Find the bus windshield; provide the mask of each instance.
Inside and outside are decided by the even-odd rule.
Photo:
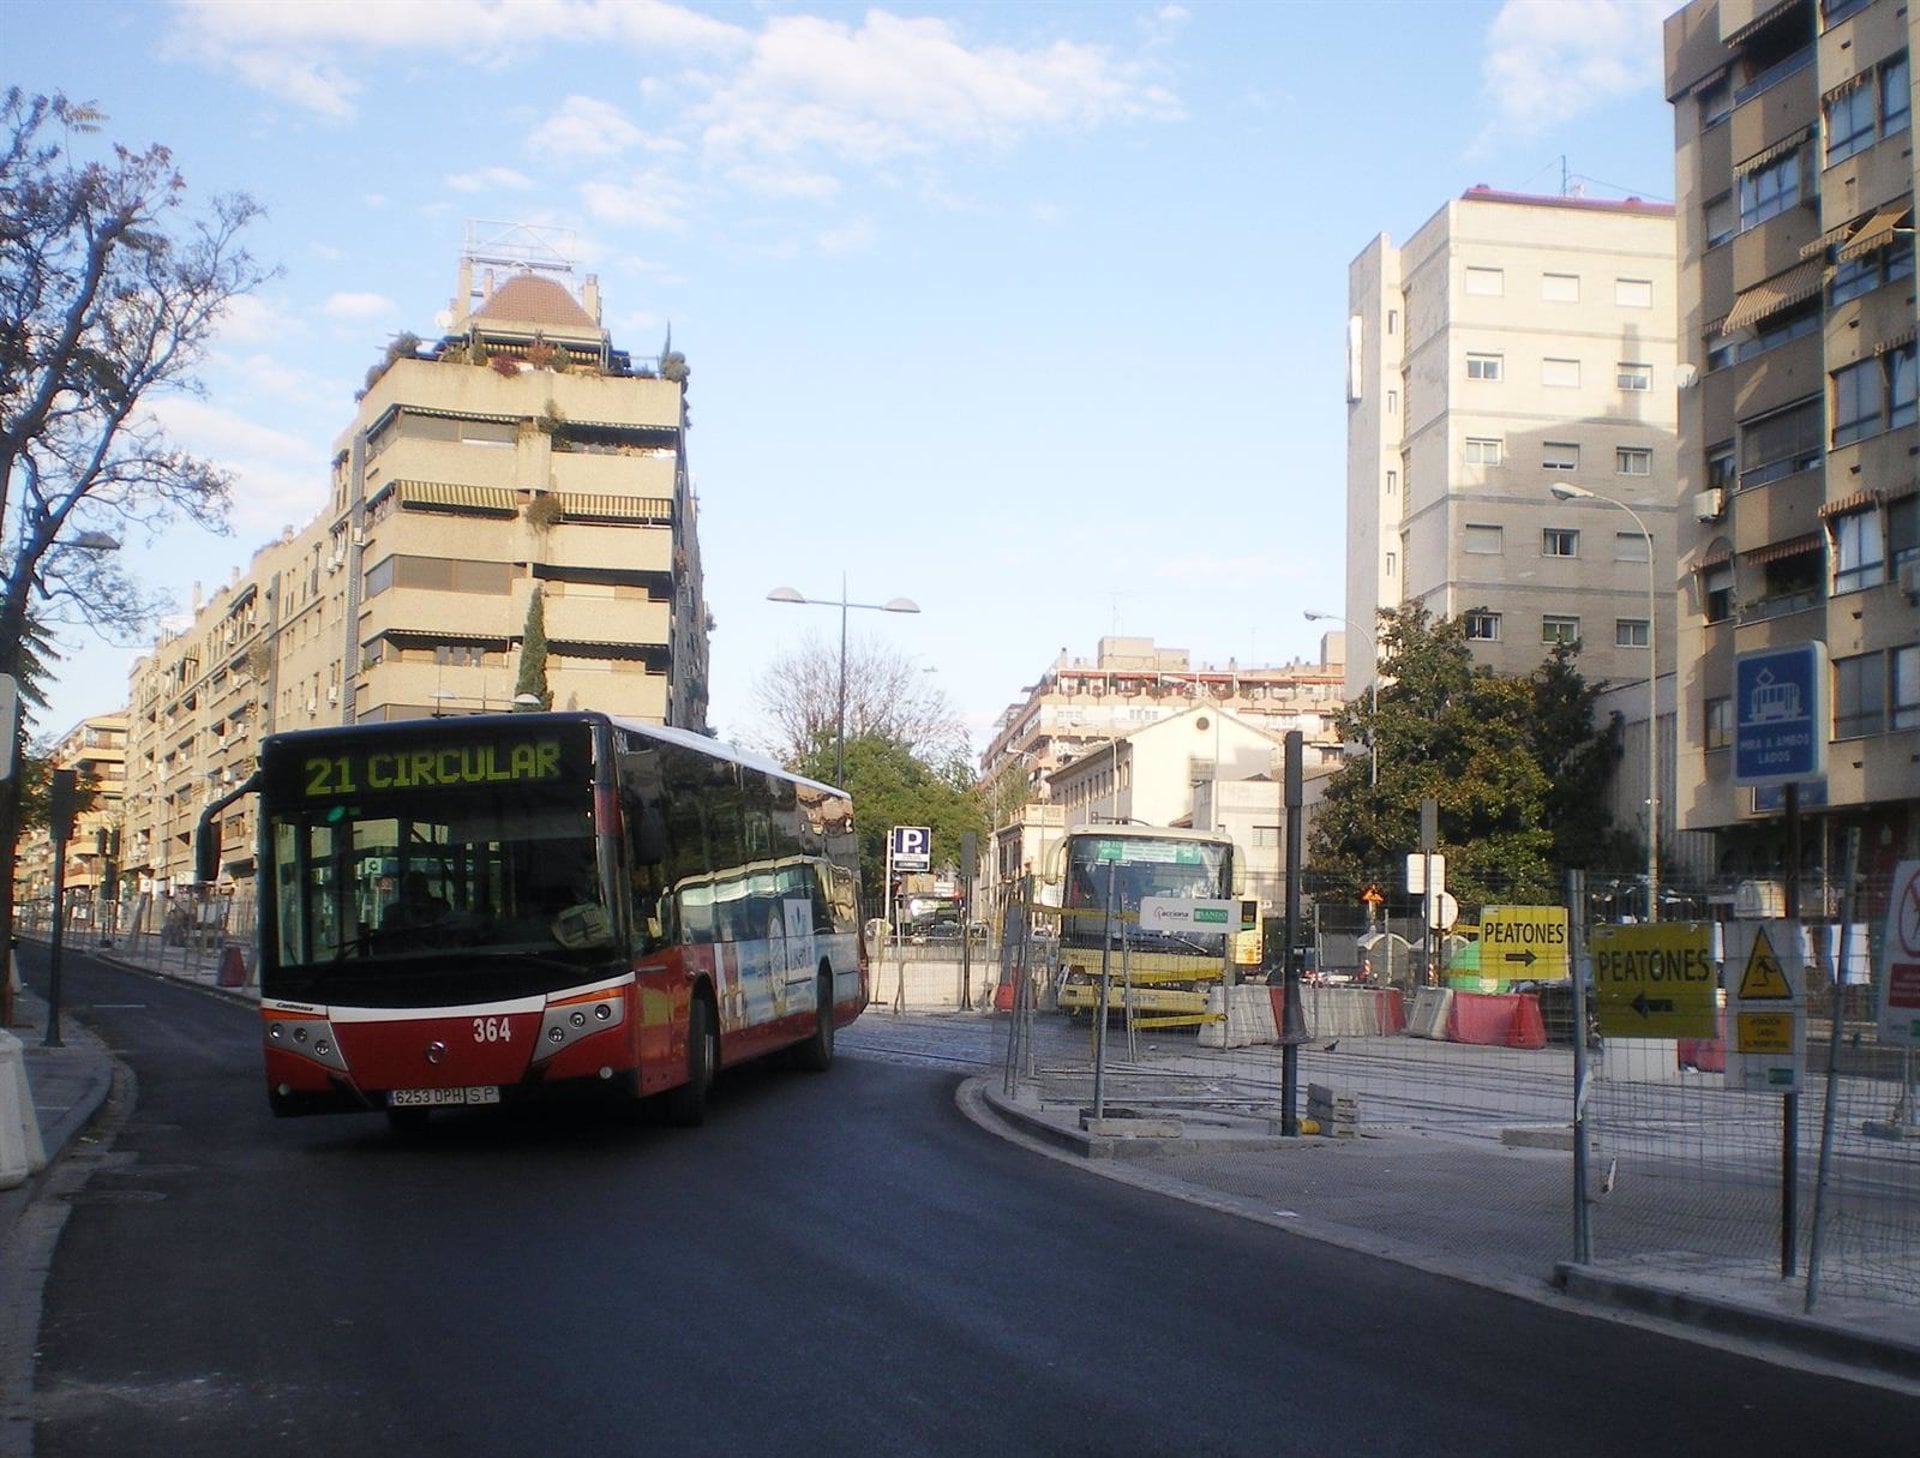
[[[319,1000],[411,1001],[399,988],[418,973],[456,961],[462,976],[501,974],[500,996],[578,981],[583,967],[614,953],[619,917],[595,823],[591,740],[586,725],[547,726],[534,738],[515,730],[443,729],[437,724],[414,743],[361,736],[301,744],[299,763],[263,762],[264,822],[272,893],[265,915],[262,973],[277,995]]]
[[[1201,944],[1183,935],[1142,930],[1137,922],[1142,900],[1149,897],[1222,898],[1232,895],[1233,853],[1230,842],[1133,834],[1070,835],[1066,845],[1063,905],[1070,911],[1105,913],[1111,879],[1115,918],[1126,915],[1136,919],[1118,924],[1129,944],[1137,948],[1199,949]],[[1066,945],[1094,945],[1105,939],[1104,915],[1065,916],[1060,937]]]

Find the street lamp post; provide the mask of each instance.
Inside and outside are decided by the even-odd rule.
[[[791,587],[778,587],[767,594],[768,600],[785,603],[838,607],[840,611],[840,631],[835,768],[835,784],[844,788],[844,762],[847,674],[847,614],[849,609],[862,609],[901,613],[919,613],[919,607],[909,599],[897,597],[884,603],[862,603],[849,601],[846,594],[846,579],[843,573],[841,596],[837,599],[817,599],[804,596]]]
[[[1370,709],[1371,729],[1369,750],[1370,768],[1370,787],[1377,788],[1379,753],[1378,698],[1379,662],[1377,645],[1373,637],[1341,616],[1317,610],[1306,610],[1304,616],[1307,621],[1337,621],[1366,640],[1373,663],[1370,678]]]
[[[1654,538],[1639,514],[1625,502],[1568,482],[1553,482],[1548,489],[1557,500],[1595,500],[1627,513],[1642,535],[1647,549],[1648,716],[1647,735],[1647,913],[1649,922],[1659,921],[1659,796],[1657,706],[1657,581]]]

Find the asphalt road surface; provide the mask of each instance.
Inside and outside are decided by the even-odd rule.
[[[851,1035],[828,1075],[755,1068],[723,1079],[709,1124],[691,1132],[586,1110],[440,1115],[424,1143],[398,1141],[377,1116],[274,1121],[266,1111],[252,1010],[75,957],[67,965],[67,1012],[100,1032],[136,1074],[137,1088],[64,1226],[47,1284],[35,1384],[35,1451],[42,1458],[109,1455],[1132,1454],[1911,1454],[1920,1402],[1431,1277],[1101,1179],[996,1139],[957,1112],[953,1068],[857,1051]]]

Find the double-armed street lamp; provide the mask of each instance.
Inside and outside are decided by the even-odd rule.
[[[1647,731],[1647,920],[1659,921],[1659,805],[1657,679],[1657,585],[1654,538],[1639,514],[1627,502],[1566,482],[1553,482],[1548,489],[1560,501],[1591,500],[1615,507],[1629,515],[1646,543],[1647,579],[1648,720]]]
[[[903,597],[896,597],[884,603],[863,603],[849,601],[846,594],[846,580],[843,573],[841,596],[837,599],[818,599],[805,596],[790,587],[778,587],[767,594],[767,600],[784,603],[838,607],[840,611],[840,635],[835,762],[835,784],[844,788],[845,770],[844,761],[847,678],[847,613],[851,608],[899,613],[919,613],[917,604]]]
[[[1369,748],[1370,770],[1370,787],[1378,787],[1379,744],[1378,705],[1379,657],[1375,639],[1342,616],[1317,610],[1306,610],[1303,615],[1307,621],[1337,621],[1366,640],[1372,663],[1369,691],[1371,724]]]

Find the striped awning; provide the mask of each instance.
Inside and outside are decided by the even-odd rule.
[[[1821,258],[1809,258],[1739,294],[1722,327],[1722,335],[1731,335],[1818,293],[1825,284],[1827,266]]]
[[[1850,94],[1864,85],[1871,79],[1871,71],[1857,73],[1821,94],[1823,107]]]
[[[1843,246],[1835,252],[1836,262],[1849,261],[1863,256],[1892,242],[1896,235],[1896,230],[1911,212],[1911,203],[1903,202],[1880,210]]]
[[[1733,170],[1736,178],[1743,177],[1789,154],[1805,142],[1812,133],[1811,127],[1803,127],[1784,137],[1767,147],[1736,164]]]
[[[1708,547],[1702,556],[1694,565],[1694,571],[1702,572],[1725,565],[1731,561],[1732,551],[1731,546],[1722,540]]]
[[[395,483],[400,504],[412,507],[428,507],[493,514],[513,515],[517,513],[518,504],[515,492],[508,488],[449,483],[402,480]]]
[[[670,524],[673,518],[673,503],[670,498],[625,496],[613,494],[557,493],[561,507],[567,517]]]
[[[1803,259],[1824,256],[1827,250],[1842,244],[1864,223],[1862,219],[1854,218],[1835,226],[1801,248],[1799,256]]]
[[[1753,549],[1743,554],[1751,563],[1762,564],[1819,551],[1823,545],[1821,533],[1810,533],[1795,538]]]
[[[1781,0],[1777,4],[1760,7],[1747,23],[1721,38],[1724,46],[1737,47],[1791,9],[1799,0]]]
[[[1819,510],[1819,516],[1823,521],[1835,516],[1841,515],[1877,504],[1880,498],[1877,492],[1870,490],[1859,490],[1845,497],[1823,504]]]
[[[1891,337],[1876,344],[1874,350],[1876,356],[1913,344],[1920,333],[1913,324]]]

